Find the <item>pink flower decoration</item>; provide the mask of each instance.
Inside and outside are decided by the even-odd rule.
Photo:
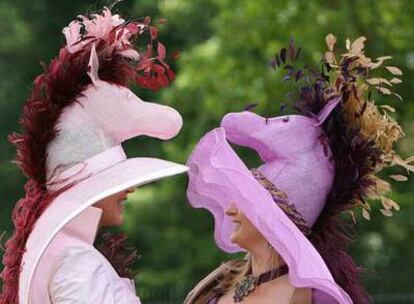
[[[66,39],[66,45],[63,49],[69,54],[73,54],[87,48],[94,44],[99,57],[110,58],[114,56],[119,55],[133,60],[136,75],[134,78],[135,82],[141,87],[155,91],[170,84],[174,80],[175,75],[168,64],[166,63],[167,53],[166,47],[158,39],[158,29],[151,25],[151,17],[145,17],[142,21],[126,22],[117,14],[113,14],[109,9],[105,7],[101,14],[93,14],[89,16],[80,15],[66,27],[62,31]],[[140,53],[136,49],[135,40],[145,45]],[[59,61],[53,68],[59,70]],[[145,31],[149,35],[143,36]],[[144,39],[149,38],[149,43]]]
[[[105,40],[108,44],[107,52],[113,51],[131,59],[138,60],[140,56],[138,52],[132,47],[130,40],[133,35],[143,30],[147,25],[137,23],[125,24],[125,20],[121,18],[118,14],[112,15],[111,11],[106,6],[103,10],[102,14],[94,14],[89,18],[82,15],[78,16],[79,20],[74,20],[66,27],[62,31],[66,39],[66,48],[70,53],[74,53],[80,50],[92,40]]]

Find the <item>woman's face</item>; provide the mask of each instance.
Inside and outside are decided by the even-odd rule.
[[[128,189],[105,198],[101,200],[94,204],[94,206],[102,210],[102,216],[100,222],[100,227],[119,226],[123,224],[124,220],[124,214],[123,216],[125,202],[126,202],[128,194],[133,192],[135,188],[128,188]]]
[[[233,202],[226,211],[226,215],[232,218],[234,225],[234,229],[231,238],[232,242],[249,251],[253,251],[251,250],[260,243],[267,243],[261,234],[253,225],[248,219],[237,207]]]

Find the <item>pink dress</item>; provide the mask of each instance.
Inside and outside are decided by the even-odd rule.
[[[102,254],[94,248],[93,244],[101,215],[101,209],[90,207],[66,225],[55,237],[42,256],[34,275],[32,292],[30,296],[30,304],[37,304],[141,304],[140,299],[136,296],[133,281],[119,277],[115,270]]]

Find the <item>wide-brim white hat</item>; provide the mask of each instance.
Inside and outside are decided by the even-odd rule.
[[[38,264],[43,254],[55,236],[62,228],[86,209],[104,198],[132,187],[143,185],[160,179],[187,171],[187,167],[173,162],[155,158],[140,157],[127,159],[121,146],[116,146],[90,159],[77,175],[82,179],[56,197],[38,220],[26,244],[26,252],[23,257],[19,286],[20,303],[26,304],[30,297],[32,280]],[[107,167],[96,173],[91,173],[92,166],[96,170],[98,165]],[[72,174],[77,168],[71,168]]]

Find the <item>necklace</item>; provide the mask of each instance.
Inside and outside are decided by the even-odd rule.
[[[235,288],[235,292],[233,298],[234,302],[237,303],[243,301],[245,297],[246,297],[255,290],[256,287],[264,283],[275,279],[287,273],[288,273],[288,267],[286,264],[284,265],[266,272],[261,274],[257,276],[250,274],[245,276],[240,282],[236,283]]]

